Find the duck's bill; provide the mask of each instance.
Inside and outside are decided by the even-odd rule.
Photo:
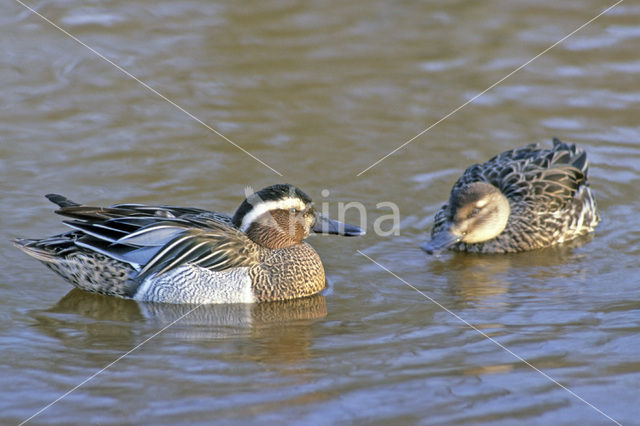
[[[347,236],[360,236],[365,235],[365,231],[359,227],[331,219],[324,215],[318,214],[316,217],[316,222],[312,229],[315,233],[329,234]]]
[[[460,241],[461,237],[455,235],[448,231],[442,231],[437,234],[428,242],[421,245],[420,247],[429,254],[438,254],[450,247],[452,245]]]

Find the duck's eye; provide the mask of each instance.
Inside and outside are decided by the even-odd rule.
[[[295,208],[290,208],[290,213],[293,214],[299,213],[299,211]]]
[[[480,211],[480,209],[476,207],[468,214],[467,219],[470,219],[476,216],[477,216]]]

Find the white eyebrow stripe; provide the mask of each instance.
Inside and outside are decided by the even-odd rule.
[[[241,232],[246,232],[251,223],[252,223],[263,214],[273,210],[279,210],[277,209],[287,210],[294,208],[298,210],[303,210],[306,208],[304,201],[298,198],[288,197],[280,200],[266,201],[258,202],[243,218],[240,228]]]
[[[488,202],[487,198],[482,198],[476,203],[476,207],[481,208],[485,207],[488,203]]]

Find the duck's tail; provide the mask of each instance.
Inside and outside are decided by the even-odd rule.
[[[61,195],[57,194],[46,194],[45,197],[52,202],[62,208],[67,207],[76,206],[80,206],[81,204],[75,202]]]
[[[588,174],[589,163],[588,162],[587,153],[575,144],[566,143],[555,137],[552,139],[553,143],[553,151],[559,153],[563,151],[568,152],[568,157],[558,154],[559,156],[553,161],[559,163],[564,162],[581,171],[586,178]]]
[[[44,246],[38,244],[42,241],[41,240],[20,238],[12,239],[12,244],[17,248],[29,255],[45,263],[57,263],[58,259],[56,252],[48,249]]]

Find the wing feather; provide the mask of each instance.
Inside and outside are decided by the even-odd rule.
[[[150,206],[138,204],[119,204],[106,208],[79,205],[62,196],[51,194],[47,197],[61,207],[55,213],[74,219],[63,222],[74,229],[65,240],[67,244],[102,254],[116,260],[127,263],[138,271],[136,278],[143,279],[150,275],[161,274],[185,264],[194,264],[213,270],[222,270],[237,266],[249,266],[256,262],[260,247],[252,241],[243,233],[234,227],[230,217],[219,213],[196,208],[163,206]]]
[[[212,227],[208,230],[197,228],[190,229],[165,246],[148,262],[140,272],[137,278],[142,279],[147,276],[164,273],[185,264],[196,264],[201,267],[216,271],[242,266],[250,266],[256,264],[259,246],[252,241],[242,232],[234,228],[230,228],[221,224]]]

